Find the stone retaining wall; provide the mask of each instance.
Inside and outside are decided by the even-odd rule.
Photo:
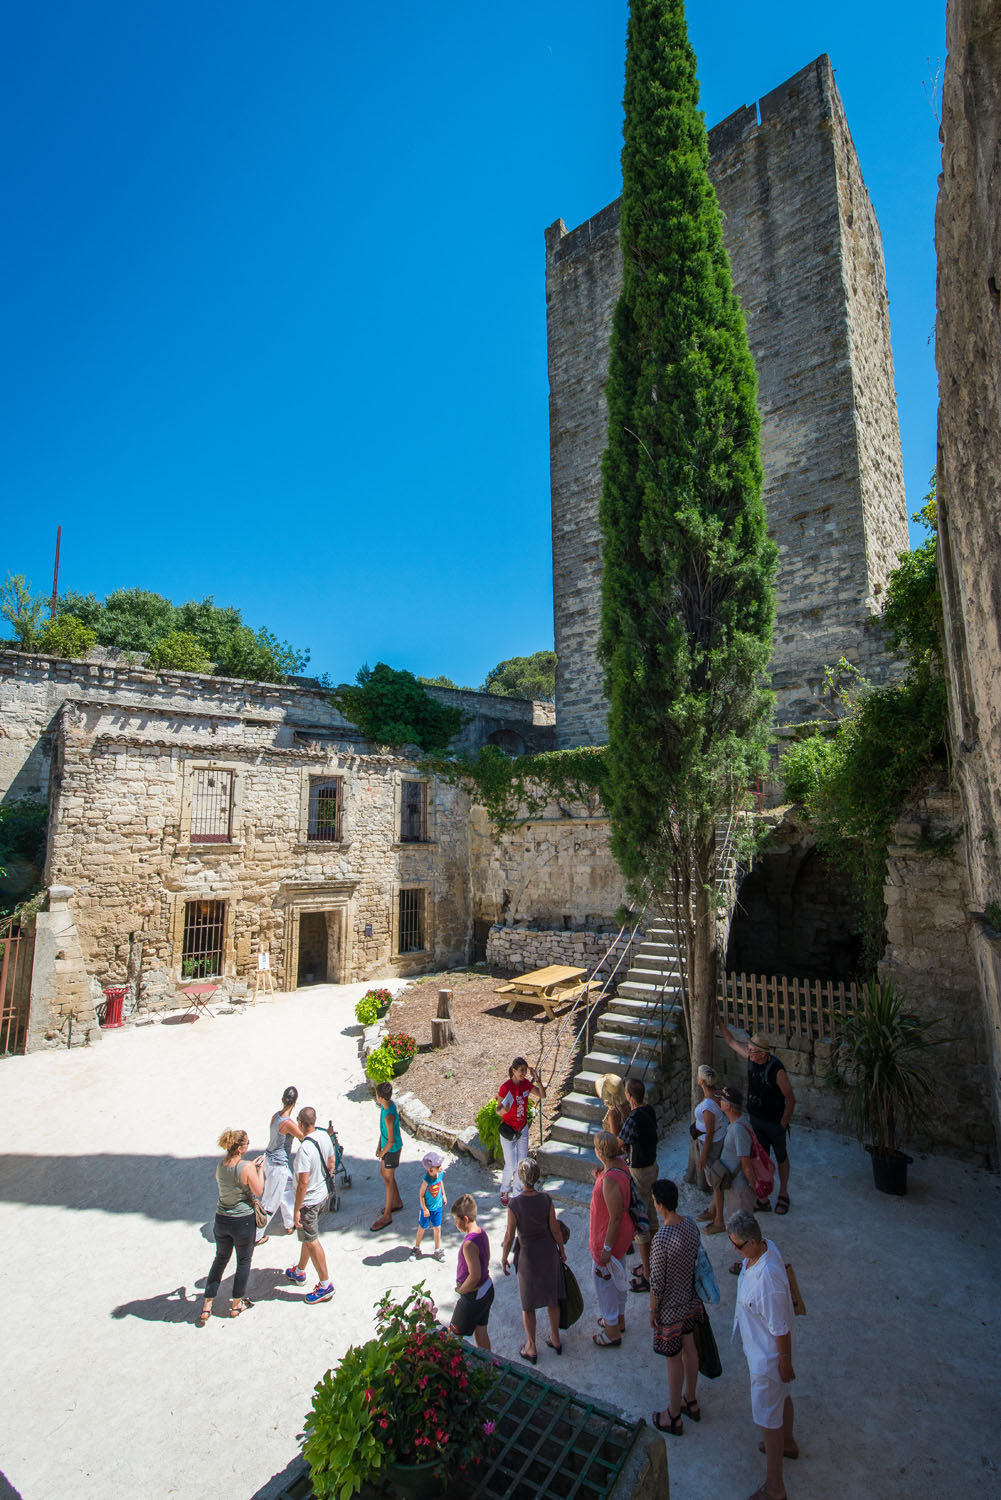
[[[527,972],[553,964],[562,964],[590,969],[603,958],[617,937],[618,929],[598,932],[567,930],[554,930],[511,927],[496,924],[491,927],[487,941],[487,966],[522,972]]]

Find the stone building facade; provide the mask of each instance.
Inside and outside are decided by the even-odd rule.
[[[1001,13],[995,0],[950,0],[947,10],[947,58],[942,101],[943,160],[936,223],[938,269],[936,347],[940,395],[938,442],[938,560],[943,600],[952,756],[955,776],[963,801],[970,906],[976,914],[972,937],[992,1062],[992,1096],[998,1132],[1001,1136],[1001,931],[982,916],[988,906],[1001,903],[1001,450],[1001,116]]]
[[[44,800],[50,805],[46,884],[60,889],[60,953],[73,947],[73,1012],[81,1041],[86,1035],[76,989],[140,979],[149,1003],[168,1003],[182,982],[219,976],[228,988],[250,985],[261,950],[267,951],[277,987],[419,972],[466,960],[472,937],[468,798],[421,768],[420,758],[380,751],[343,719],[316,685],[261,684],[98,661],[79,662],[0,652],[0,796]],[[458,743],[470,751],[486,743],[540,750],[552,745],[552,709],[547,705],[452,690],[434,691],[470,715]],[[38,1043],[62,1037],[64,999],[39,993],[30,1035]]]
[[[795,722],[814,716],[824,668],[844,656],[877,675],[886,665],[867,621],[908,538],[882,243],[828,59],[824,55],[759,101],[737,111],[710,132],[711,173],[723,214],[724,235],[757,369],[766,505],[770,532],[778,544],[777,617],[771,671],[780,721]],[[557,655],[557,744],[604,743],[606,711],[596,650],[599,632],[601,557],[598,505],[607,422],[604,393],[612,315],[621,285],[618,202],[569,232],[561,219],[546,232],[555,633]]]

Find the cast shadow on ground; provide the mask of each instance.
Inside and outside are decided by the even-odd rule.
[[[134,1300],[114,1307],[109,1314],[112,1319],[121,1320],[130,1317],[165,1323],[194,1323],[203,1305],[206,1274],[193,1281],[191,1295],[182,1284],[170,1292]],[[302,1302],[304,1291],[284,1282],[282,1268],[251,1266],[246,1295],[254,1303],[273,1301],[291,1304]],[[228,1319],[228,1304],[232,1297],[234,1274],[225,1275],[215,1300],[216,1315],[224,1321]]]
[[[215,1171],[222,1152],[191,1158],[104,1153],[78,1156],[12,1154],[0,1155],[0,1202],[122,1214],[140,1214],[157,1221],[181,1221],[202,1225],[214,1211],[216,1199]],[[374,1170],[374,1157],[354,1158],[344,1154],[343,1165],[354,1181],[361,1181]],[[251,1147],[247,1157],[259,1156],[261,1148]]]
[[[404,1263],[410,1259],[411,1255],[410,1244],[400,1243],[384,1250],[379,1254],[362,1256],[362,1264],[369,1266],[379,1266]]]
[[[3,1473],[0,1473],[0,1500],[22,1500],[21,1494],[9,1481]]]

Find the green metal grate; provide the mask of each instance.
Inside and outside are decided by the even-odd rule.
[[[470,1487],[467,1480],[466,1493],[480,1500],[606,1500],[635,1441],[641,1422],[629,1422],[622,1414],[505,1362],[501,1364],[494,1398],[498,1443],[495,1455]]]
[[[532,1371],[500,1360],[492,1404],[496,1430],[495,1454],[477,1473],[458,1476],[448,1491],[448,1500],[607,1500],[644,1421],[630,1421],[619,1412],[584,1397],[562,1385],[548,1382]],[[306,1472],[291,1476],[286,1470],[284,1486],[274,1500],[312,1500],[313,1490]],[[467,1347],[467,1353],[489,1361],[491,1355]],[[383,1493],[365,1488],[363,1497]]]

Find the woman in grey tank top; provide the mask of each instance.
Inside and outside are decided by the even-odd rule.
[[[282,1108],[271,1118],[269,1139],[264,1158],[264,1190],[261,1203],[270,1218],[279,1208],[286,1234],[294,1231],[295,1180],[292,1168],[292,1141],[302,1141],[302,1130],[290,1116],[298,1098],[298,1090],[290,1085],[282,1094]],[[257,1231],[257,1243],[263,1243],[267,1237],[266,1226]]]
[[[254,1247],[255,1225],[253,1198],[260,1195],[264,1186],[261,1157],[254,1162],[243,1162],[243,1156],[249,1146],[249,1137],[244,1130],[226,1129],[219,1138],[219,1144],[226,1154],[216,1167],[218,1195],[214,1224],[216,1252],[206,1283],[203,1307],[197,1322],[197,1327],[204,1327],[210,1318],[214,1301],[227,1265],[235,1249],[237,1264],[229,1315],[234,1318],[252,1305],[245,1295]]]

